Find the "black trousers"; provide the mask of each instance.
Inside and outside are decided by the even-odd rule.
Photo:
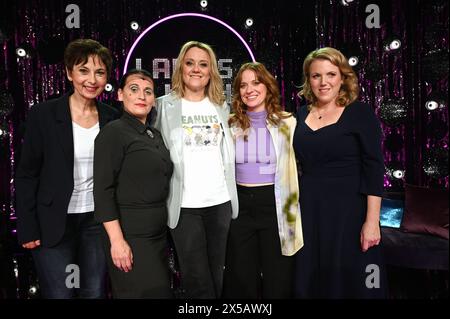
[[[292,298],[293,284],[294,258],[290,256],[282,256],[276,213],[274,190],[274,186],[246,187],[238,186],[238,193],[240,209],[238,219],[232,220],[229,232],[224,280],[224,298]]]
[[[171,234],[174,242],[181,274],[181,284],[185,294],[181,297],[193,299],[212,299],[221,297],[223,281],[223,272],[225,260],[227,238],[231,217],[231,202],[228,202],[214,206],[201,208],[182,208],[179,221],[177,227],[171,230]]]

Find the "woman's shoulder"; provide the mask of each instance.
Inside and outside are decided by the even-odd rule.
[[[171,95],[169,94],[171,93],[160,96],[155,99],[158,101],[162,101],[166,99],[167,99],[167,97]]]
[[[290,126],[293,125],[295,125],[296,121],[295,115],[291,112],[282,111],[281,113],[281,117],[282,121],[283,122]]]
[[[181,97],[179,97],[176,93],[172,91],[170,93],[157,98],[156,101],[156,107],[155,107],[158,113],[159,112],[167,108],[168,107],[176,105],[181,104]]]
[[[348,108],[348,113],[349,113],[354,117],[365,117],[374,115],[375,113],[374,109],[367,103],[359,101],[355,101],[351,103],[345,108]]]
[[[346,106],[350,109],[351,109],[355,110],[355,112],[365,112],[369,110],[371,108],[369,104],[368,103],[356,100],[348,105]]]
[[[98,135],[99,136],[107,136],[116,137],[120,136],[123,131],[124,127],[123,121],[119,118],[106,123],[100,131]]]
[[[230,105],[225,99],[220,106],[225,109],[230,109]]]
[[[45,126],[48,125],[49,121],[53,121],[57,118],[65,118],[64,113],[69,114],[68,108],[69,108],[68,96],[67,94],[54,98],[32,105],[28,112],[27,117],[27,123],[33,122],[40,123]],[[67,111],[65,111],[64,106],[67,106]]]
[[[296,110],[292,112],[292,116],[295,118],[296,122],[298,122],[305,119],[308,113],[308,105],[300,105]]]
[[[283,118],[288,118],[293,117],[293,113],[292,112],[282,111],[280,112],[282,113],[280,113]]]
[[[31,107],[30,111],[37,112],[35,113],[45,112],[51,109],[52,107],[57,106],[64,104],[68,104],[68,98],[67,94],[64,94],[64,95],[57,97],[52,98],[48,100],[43,101],[36,104]]]
[[[109,105],[102,102],[97,102],[98,107],[99,111],[105,114],[109,115],[115,119],[118,118],[119,114],[119,111],[115,108]]]
[[[302,104],[304,105],[299,106],[296,112],[297,116],[297,117],[301,115],[307,115],[311,106],[307,104]]]
[[[380,122],[377,116],[373,107],[369,104],[359,101],[355,101],[347,106],[348,110],[346,110],[346,118],[348,123],[352,123],[353,127],[364,130],[366,130],[369,128],[373,128],[373,126],[380,126]]]
[[[164,102],[164,101],[180,99],[176,93],[172,91],[172,92],[169,93],[161,96],[156,99],[157,102]]]

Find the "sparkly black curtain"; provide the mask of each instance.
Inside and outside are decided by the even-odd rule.
[[[395,0],[391,1],[363,0],[350,2],[337,0],[277,1],[270,2],[259,0],[235,1],[230,0],[210,1],[206,9],[200,8],[200,1],[162,0],[86,0],[68,1],[44,0],[32,1],[0,1],[0,247],[14,247],[15,240],[14,227],[14,173],[20,154],[21,141],[28,110],[32,105],[63,93],[69,88],[61,61],[64,48],[71,40],[81,37],[95,38],[111,49],[115,58],[112,83],[118,80],[129,49],[139,34],[132,31],[129,26],[130,21],[137,20],[144,28],[169,15],[185,12],[203,13],[222,20],[237,30],[250,45],[258,61],[265,63],[276,76],[282,92],[282,103],[288,111],[294,111],[305,102],[296,96],[302,82],[301,73],[303,59],[311,51],[319,47],[332,46],[342,50],[348,57],[355,56],[360,61],[355,67],[359,77],[361,89],[360,99],[370,104],[382,122],[384,134],[383,146],[386,166],[385,191],[402,191],[405,183],[448,189],[448,71],[449,21],[448,0]],[[79,29],[68,29],[65,24],[67,4],[77,4],[81,11],[81,25]],[[376,4],[380,11],[380,28],[366,27],[367,9],[368,4]],[[399,49],[385,50],[386,42],[395,37],[402,43]],[[114,94],[104,94],[100,98],[110,104],[115,100]],[[25,48],[30,56],[18,57],[15,50],[20,47]],[[255,23],[246,29],[245,20],[250,16]],[[426,102],[437,101],[434,108],[426,109]]]

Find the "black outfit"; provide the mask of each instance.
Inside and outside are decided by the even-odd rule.
[[[113,296],[117,298],[168,298],[172,297],[167,251],[167,213],[166,204],[173,167],[168,150],[165,146],[160,133],[155,129],[145,125],[125,111],[120,119],[109,124],[97,137],[95,144],[94,167],[94,186],[95,216],[98,221],[105,222],[119,219],[125,239],[130,246],[133,254],[133,266],[131,271],[127,273],[120,270],[113,264],[110,251],[110,243],[105,230],[104,234],[105,246],[112,285]]]
[[[300,203],[302,215],[304,246],[297,254],[297,265],[296,296],[302,298],[384,298],[386,293],[385,274],[381,255],[380,246],[373,246],[365,253],[361,251],[360,238],[361,229],[366,217],[367,195],[382,196],[384,168],[381,146],[381,132],[380,125],[371,108],[366,104],[355,102],[346,107],[339,120],[335,123],[314,131],[306,125],[305,120],[308,114],[307,107],[300,108],[297,117],[297,126],[294,137],[294,146],[302,174],[300,180]],[[367,288],[365,279],[372,273],[370,264],[375,264],[379,270],[380,288]]]
[[[40,295],[44,298],[55,298],[62,299],[78,297],[83,298],[105,298],[105,286],[106,268],[105,255],[102,249],[100,232],[102,227],[93,217],[93,212],[67,214],[68,207],[74,187],[74,154],[73,131],[69,100],[72,91],[60,97],[37,105],[29,111],[25,135],[16,176],[16,206],[18,238],[20,244],[40,239],[42,245],[31,250],[39,279]],[[113,108],[96,101],[100,130],[108,122],[118,117],[117,113]],[[79,288],[66,284],[67,276],[66,267],[71,264],[79,266]]]
[[[65,230],[68,207],[74,186],[73,174],[74,156],[73,130],[69,102],[69,97],[73,92],[69,92],[61,97],[36,105],[29,111],[23,145],[15,179],[16,183],[16,197],[17,231],[20,244],[40,239],[43,246],[48,247],[55,246],[63,237]],[[98,113],[100,130],[108,122],[117,118],[117,113],[114,109],[103,103],[96,103]]]
[[[177,227],[171,230],[171,234],[174,242],[180,267],[182,292],[180,297],[187,299],[215,299],[220,297],[222,292],[226,245],[231,217],[231,201],[212,206],[196,208],[181,208],[180,218]]]
[[[269,299],[292,298],[292,281],[294,270],[294,256],[282,256],[276,213],[274,185],[254,187],[246,187],[237,185],[239,204],[239,217],[231,222],[228,243],[224,281],[224,298],[242,298],[253,299],[260,298]]]

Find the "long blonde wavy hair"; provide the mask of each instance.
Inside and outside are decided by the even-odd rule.
[[[177,58],[174,71],[172,77],[172,89],[179,97],[183,97],[185,94],[185,85],[183,81],[183,70],[182,72],[184,58],[188,50],[194,47],[204,50],[208,55],[210,59],[210,79],[205,89],[205,94],[211,101],[213,103],[220,106],[224,103],[225,99],[222,79],[220,76],[218,68],[216,55],[210,45],[196,41],[189,41],[183,45]]]

